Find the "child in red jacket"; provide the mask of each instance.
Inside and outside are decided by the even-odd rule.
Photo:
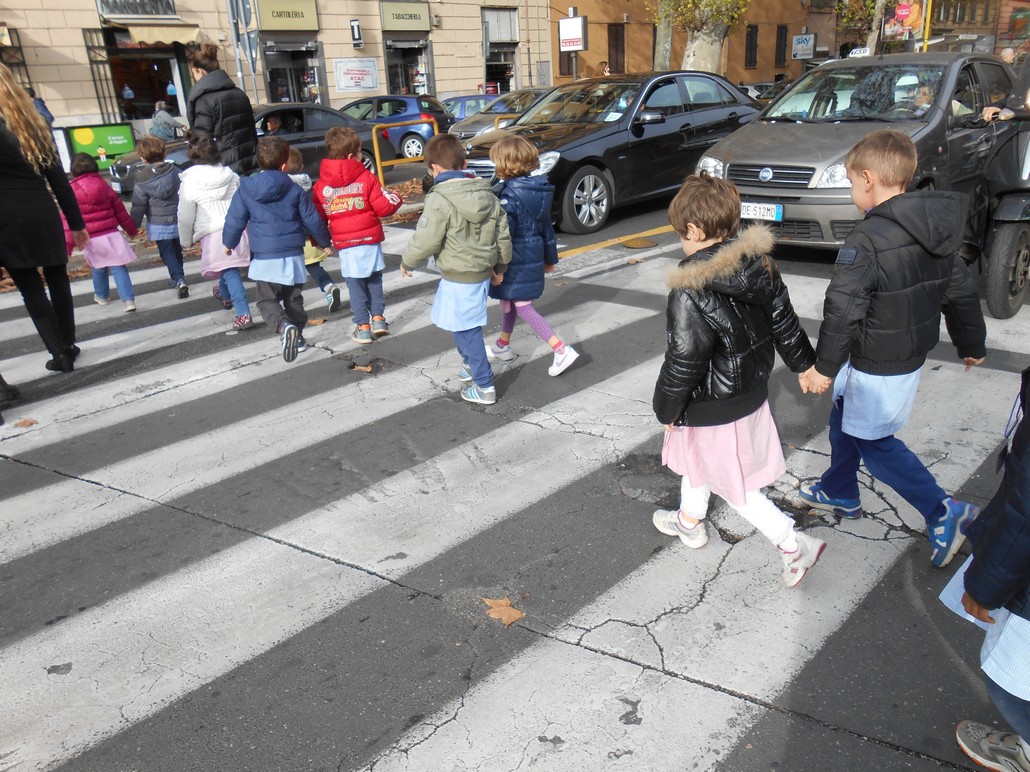
[[[137,227],[117,194],[101,177],[96,160],[85,152],[73,155],[71,166],[72,179],[71,184],[91,240],[83,249],[84,257],[92,269],[95,302],[101,306],[110,303],[110,277],[112,273],[125,312],[136,312],[134,289],[126,265],[137,258],[127,239],[119,232],[119,225],[130,235],[136,235]],[[69,256],[75,244],[68,224],[64,221],[66,244]]]
[[[396,212],[403,202],[400,197],[383,189],[377,178],[365,168],[360,158],[361,139],[352,129],[333,127],[324,136],[329,155],[320,165],[319,178],[313,187],[313,197],[316,208],[328,224],[334,245],[339,251],[341,270],[347,284],[355,328],[351,338],[359,344],[371,344],[374,337],[389,335],[389,327],[384,315],[385,306],[381,276],[385,267],[381,244],[385,237],[380,219]]]

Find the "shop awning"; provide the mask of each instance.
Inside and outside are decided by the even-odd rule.
[[[131,25],[127,27],[132,43],[143,44],[150,44],[161,43],[170,44],[175,43],[188,44],[198,42],[200,38],[200,31],[198,26],[187,25],[175,26],[135,26]]]

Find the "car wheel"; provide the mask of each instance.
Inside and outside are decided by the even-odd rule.
[[[988,309],[993,317],[1001,319],[1012,318],[1023,305],[1027,295],[1028,273],[1030,269],[1030,223],[1004,223],[996,226],[994,235],[987,253],[986,294]]]
[[[607,221],[612,205],[612,191],[608,180],[600,170],[592,166],[584,166],[575,172],[570,178],[564,190],[562,200],[561,231],[574,234],[586,234],[595,232],[601,229]]]
[[[372,173],[377,174],[376,169],[375,160],[373,154],[365,150],[361,150],[361,160],[365,168]]]
[[[401,142],[401,153],[406,158],[416,158],[422,156],[424,153],[425,142],[421,136],[414,134],[404,136]]]

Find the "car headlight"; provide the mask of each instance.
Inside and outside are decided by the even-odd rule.
[[[697,165],[697,171],[705,173],[714,178],[723,179],[725,176],[725,168],[724,163],[720,160],[711,156],[702,156]]]
[[[546,175],[554,168],[560,158],[560,153],[555,151],[547,151],[539,155],[539,168],[533,171],[531,176]]]
[[[848,189],[852,186],[847,176],[847,172],[845,164],[835,164],[826,168],[815,187],[818,188],[833,188]]]
[[[495,130],[495,126],[491,123],[476,131],[474,136],[477,137],[487,133]]]

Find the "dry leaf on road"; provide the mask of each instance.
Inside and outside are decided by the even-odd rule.
[[[309,318],[307,322],[307,326],[319,326],[324,324],[328,320],[325,318]]]
[[[506,596],[501,599],[495,599],[481,598],[482,601],[487,604],[488,608],[486,615],[492,618],[500,620],[507,627],[526,616],[523,612],[512,606],[510,598]]]
[[[365,366],[359,365],[354,365],[352,369],[367,373],[371,373],[373,371],[373,367],[370,365]]]
[[[16,422],[14,425],[19,428],[26,428],[38,424],[37,420],[29,418],[25,418],[27,419],[22,419]]]
[[[634,257],[629,259],[628,258],[627,263],[632,264],[639,264],[644,262],[643,258]]]

